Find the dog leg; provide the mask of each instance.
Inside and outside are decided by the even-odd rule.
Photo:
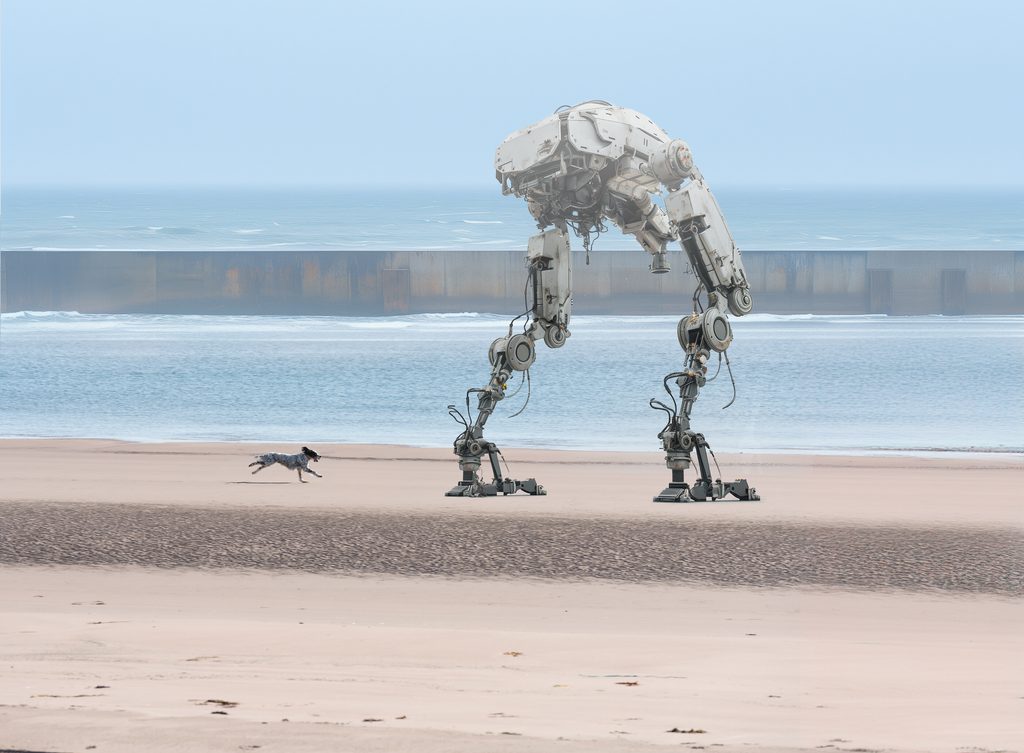
[[[304,470],[306,471],[306,472],[311,474],[318,478],[323,478],[322,475],[315,471],[311,469],[308,468]]]
[[[302,469],[300,468],[301,469],[297,469],[299,480],[302,483],[308,483],[302,477]]]
[[[256,470],[252,471],[253,476],[254,475],[268,466],[258,463],[259,462],[251,464],[250,465],[249,467],[252,467],[252,465],[259,465],[259,466]]]

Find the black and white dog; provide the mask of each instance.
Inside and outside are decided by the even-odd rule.
[[[297,470],[300,482],[307,483],[302,477],[303,471],[322,479],[322,476],[308,467],[309,460],[316,462],[322,457],[314,451],[304,446],[300,453],[290,455],[278,453],[269,453],[257,456],[255,461],[248,467],[259,466],[251,473],[254,474],[267,467],[276,464],[280,464],[291,470]]]

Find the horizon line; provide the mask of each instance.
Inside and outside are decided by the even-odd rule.
[[[185,183],[112,182],[97,183],[79,182],[18,182],[2,181],[0,191],[64,191],[68,190],[125,191],[149,191],[156,190],[179,191],[199,190],[220,191],[364,191],[374,193],[411,190],[432,191],[475,190],[493,192],[496,187],[492,182],[458,182],[432,184],[413,181],[401,183],[295,183],[207,182]],[[711,187],[716,191],[748,191],[781,192],[810,190],[819,191],[908,191],[954,193],[958,191],[1024,191],[1024,183],[977,183],[973,184],[897,183],[878,184],[860,183],[831,183],[817,182],[777,184],[720,182]]]

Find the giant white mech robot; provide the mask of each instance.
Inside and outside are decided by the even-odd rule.
[[[502,476],[497,445],[484,438],[484,426],[505,393],[513,372],[527,372],[535,361],[537,340],[559,349],[568,339],[572,297],[569,228],[582,239],[588,258],[593,238],[605,230],[606,219],[634,238],[651,256],[651,272],[668,273],[667,244],[678,239],[698,279],[691,314],[681,319],[677,329],[679,343],[684,352],[683,367],[662,380],[672,406],[652,398],[650,406],[667,413],[667,422],[659,436],[672,477],[669,486],[653,499],[659,502],[685,502],[720,499],[729,494],[744,500],[760,499],[744,478],[729,482],[711,478],[706,438],[690,428],[690,412],[705,381],[712,351],[723,357],[733,338],[727,312],[739,317],[751,312],[752,302],[741,258],[720,209],[695,165],[686,142],[671,138],[650,119],[634,111],[595,100],[563,108],[530,127],[512,133],[497,149],[494,166],[503,194],[523,197],[542,232],[528,239],[528,284],[532,289],[532,306],[509,324],[508,334],[493,341],[488,354],[492,368],[488,386],[467,391],[465,414],[451,405],[448,411],[464,428],[453,444],[463,478],[446,496],[490,496],[524,491],[534,495],[547,493],[534,479],[516,480]],[[695,452],[700,476],[692,485],[684,481],[684,471],[690,469]],[[493,470],[493,481],[485,482],[479,473],[485,453]],[[475,419],[468,408],[473,394],[479,399]],[[514,322],[526,315],[522,332],[513,333]],[[664,209],[651,198],[663,194]],[[674,379],[679,400],[668,385]]]

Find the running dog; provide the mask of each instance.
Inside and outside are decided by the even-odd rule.
[[[276,464],[280,464],[291,470],[297,470],[300,482],[307,483],[302,476],[303,471],[320,478],[323,476],[308,467],[309,460],[316,462],[322,457],[314,451],[304,446],[300,453],[290,455],[278,453],[269,453],[257,456],[255,461],[249,464],[249,467],[258,466],[251,474],[255,474],[266,467]]]

